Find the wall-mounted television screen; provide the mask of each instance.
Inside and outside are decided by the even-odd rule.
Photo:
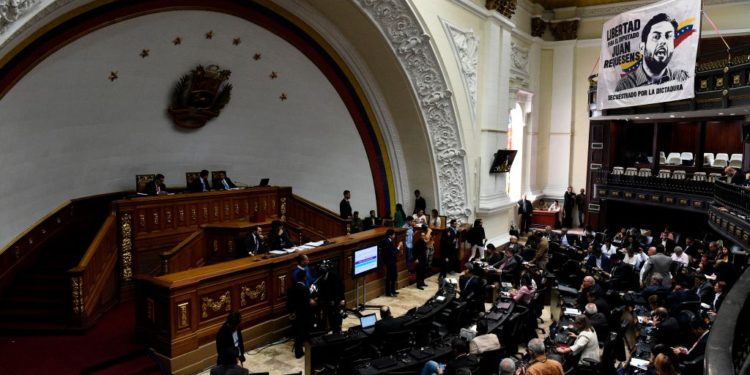
[[[365,247],[354,252],[353,271],[352,270],[353,278],[357,278],[370,272],[377,270],[378,264],[378,246],[376,244]]]

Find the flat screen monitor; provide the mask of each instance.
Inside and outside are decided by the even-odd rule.
[[[494,155],[492,164],[490,169],[490,173],[505,173],[509,172],[517,152],[517,150],[498,150]]]
[[[353,277],[356,278],[373,271],[377,270],[378,264],[378,245],[371,245],[355,251],[354,253],[353,270]]]
[[[366,328],[374,327],[375,323],[377,322],[377,318],[376,314],[372,314],[364,315],[360,317],[360,324],[363,329]]]
[[[270,179],[268,178],[262,178],[260,181],[259,186],[263,187],[268,186]]]

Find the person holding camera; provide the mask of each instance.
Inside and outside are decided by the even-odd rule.
[[[325,327],[326,321],[329,329],[335,333],[341,331],[342,322],[345,315],[344,311],[346,304],[344,293],[344,286],[342,280],[332,271],[332,265],[330,260],[323,260],[319,266],[318,271],[320,276],[316,283],[318,290],[318,303],[322,311],[321,327]]]

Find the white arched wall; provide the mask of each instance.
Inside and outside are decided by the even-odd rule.
[[[266,30],[245,20],[224,14],[204,11],[172,11],[147,15],[120,22],[83,36],[48,57],[22,78],[0,101],[0,170],[5,177],[0,183],[0,246],[7,244],[12,238],[67,199],[107,192],[133,189],[135,174],[160,172],[167,175],[167,186],[184,186],[184,172],[203,169],[226,169],[234,180],[253,185],[262,177],[270,177],[272,184],[293,186],[296,193],[336,211],[343,189],[352,189],[352,207],[364,211],[376,207],[373,179],[363,144],[350,114],[333,86],[309,59],[286,41]],[[232,99],[218,117],[199,130],[185,131],[176,128],[165,113],[174,82],[198,64],[216,64],[231,71]],[[107,77],[115,70],[119,78],[111,82]],[[143,49],[149,49],[149,56],[144,58],[139,55]],[[182,43],[174,46],[172,39],[181,36]],[[213,30],[213,39],[207,39],[204,34]],[[233,45],[233,38],[240,38],[240,45]],[[271,71],[277,72],[278,78],[270,79]],[[256,52],[261,54],[260,61],[252,58]]]

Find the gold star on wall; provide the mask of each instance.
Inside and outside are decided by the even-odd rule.
[[[233,42],[233,45],[237,46],[241,43],[241,39],[238,37],[236,38],[234,38],[232,44]]]
[[[283,101],[287,100],[287,95],[284,93],[282,93],[279,98],[280,98],[281,101]]]
[[[271,80],[272,79],[276,79],[278,76],[276,72],[274,71],[272,71],[270,75]]]
[[[150,53],[150,50],[148,49],[143,49],[140,54],[141,57],[144,58],[148,57]]]
[[[208,39],[212,39],[214,35],[214,33],[212,30],[210,31],[205,34],[205,38]]]
[[[111,82],[113,82],[119,78],[118,75],[118,71],[111,71],[111,72],[108,78]]]
[[[256,53],[253,55],[253,59],[256,60],[256,61],[261,59],[261,55],[260,53]]]
[[[180,45],[182,41],[181,37],[177,36],[179,37],[175,37],[172,42],[174,46],[175,45],[176,47],[176,45]]]

